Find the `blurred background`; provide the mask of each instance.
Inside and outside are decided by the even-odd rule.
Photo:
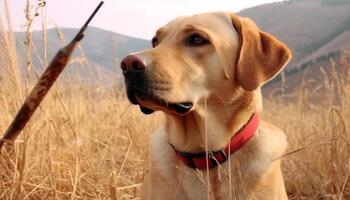
[[[85,51],[85,56],[89,60],[94,71],[98,70],[104,78],[100,81],[109,85],[119,71],[119,60],[130,52],[150,47],[150,40],[156,30],[177,16],[190,15],[200,12],[221,11],[229,11],[236,12],[240,15],[252,18],[263,30],[276,36],[292,49],[294,57],[287,67],[285,79],[287,89],[300,81],[299,77],[307,66],[321,65],[331,57],[339,57],[339,52],[350,48],[350,5],[348,0],[325,0],[275,1],[271,0],[237,1],[220,0],[216,1],[205,0],[201,1],[196,0],[164,1],[151,0],[146,3],[140,0],[122,1],[107,0],[101,11],[92,22],[90,29],[87,33],[87,38],[83,41],[82,46]],[[42,54],[43,48],[39,45],[42,36],[43,21],[47,30],[47,52],[49,59],[53,56],[59,46],[64,44],[57,35],[56,26],[68,40],[72,37],[98,3],[96,0],[88,0],[83,2],[77,1],[61,0],[63,1],[48,1],[44,7],[37,10],[39,15],[32,20],[29,30],[33,31],[32,38],[37,47],[37,52]],[[26,0],[19,0],[10,3],[9,8],[14,31],[16,30],[17,42],[23,41],[28,25],[25,13]],[[31,1],[30,15],[33,15],[40,1]],[[91,82],[90,78],[84,72],[80,71],[81,76]],[[38,66],[38,60],[33,59],[34,66]],[[23,48],[18,47],[20,54],[24,54]],[[315,78],[319,76],[318,72],[313,72]]]

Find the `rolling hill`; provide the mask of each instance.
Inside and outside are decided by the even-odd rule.
[[[350,48],[350,0],[293,0],[266,4],[243,10],[237,14],[252,18],[263,30],[276,36],[287,44],[293,50],[293,58],[287,68],[288,76],[294,72],[300,72],[308,65],[317,66],[318,61],[322,60],[326,57],[335,53]],[[99,76],[101,80],[107,83],[116,79],[116,75],[120,75],[119,68],[119,60],[130,52],[150,47],[150,42],[148,41],[119,34],[93,27],[90,26],[82,43],[82,48],[89,63],[87,71],[86,63],[76,62],[74,67],[69,67],[67,71],[72,71],[78,75],[83,77]],[[71,39],[78,30],[69,28],[61,28],[62,35],[55,29],[48,30],[47,35],[48,54],[50,59],[66,42],[62,36],[63,34],[67,41]],[[38,53],[37,54],[42,55],[43,49],[41,32],[33,32],[32,37]],[[24,37],[24,33],[17,33],[18,48],[21,55],[24,56],[23,43]],[[33,62],[35,66],[40,66],[40,60],[36,59],[38,56],[33,54],[34,59]],[[79,50],[74,57],[79,59]],[[298,79],[288,78],[292,81]]]
[[[72,65],[65,70],[65,74],[73,73],[88,82],[96,81],[96,76],[103,83],[111,83],[117,76],[121,74],[119,68],[119,60],[131,52],[143,49],[150,47],[150,41],[123,35],[109,31],[93,27],[89,27],[85,33],[86,34],[81,43],[81,49],[76,49],[72,59],[73,60]],[[62,28],[58,29],[51,29],[47,30],[47,47],[48,61],[52,58],[60,48],[67,44],[75,35],[78,31],[78,29],[70,28]],[[33,65],[39,72],[42,68],[42,62],[38,57],[42,57],[44,51],[41,31],[34,31],[32,34],[32,40],[36,47],[32,51]],[[24,47],[23,42],[26,35],[22,32],[16,33],[17,44],[17,48],[21,58],[25,58]]]
[[[287,44],[292,49],[294,57],[289,66],[289,68],[298,67],[311,59],[315,59],[315,52],[318,51],[317,56],[322,56],[329,53],[334,50],[331,48],[323,48],[333,41],[337,41],[337,43],[342,43],[341,47],[336,47],[336,50],[347,48],[350,44],[350,38],[348,34],[343,34],[350,29],[350,0],[294,0],[290,1],[286,1],[262,5],[244,10],[238,14],[252,18],[263,30],[276,36]]]

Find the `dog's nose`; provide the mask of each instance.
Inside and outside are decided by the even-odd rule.
[[[122,60],[121,64],[121,68],[123,72],[124,76],[126,73],[139,72],[144,71],[146,67],[146,65],[144,61],[141,57],[134,55],[129,55]]]

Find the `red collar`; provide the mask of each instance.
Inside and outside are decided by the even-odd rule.
[[[207,158],[209,164],[209,168],[212,168],[224,162],[228,159],[228,154],[232,154],[238,150],[251,139],[254,135],[258,127],[259,123],[259,115],[256,113],[254,113],[247,123],[231,138],[230,142],[224,150],[218,151],[214,151],[216,152],[210,151],[208,154],[208,159],[206,152],[195,153],[183,152],[177,150],[174,146],[170,144],[173,148],[176,154],[177,158],[183,162],[186,165],[191,168],[198,169],[206,169]]]

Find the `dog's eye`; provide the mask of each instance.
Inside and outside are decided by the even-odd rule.
[[[209,41],[198,34],[192,34],[189,38],[188,36],[186,43],[191,46],[200,46],[204,45],[209,44]]]
[[[155,47],[157,46],[159,42],[158,38],[154,37],[152,40],[152,46]]]

